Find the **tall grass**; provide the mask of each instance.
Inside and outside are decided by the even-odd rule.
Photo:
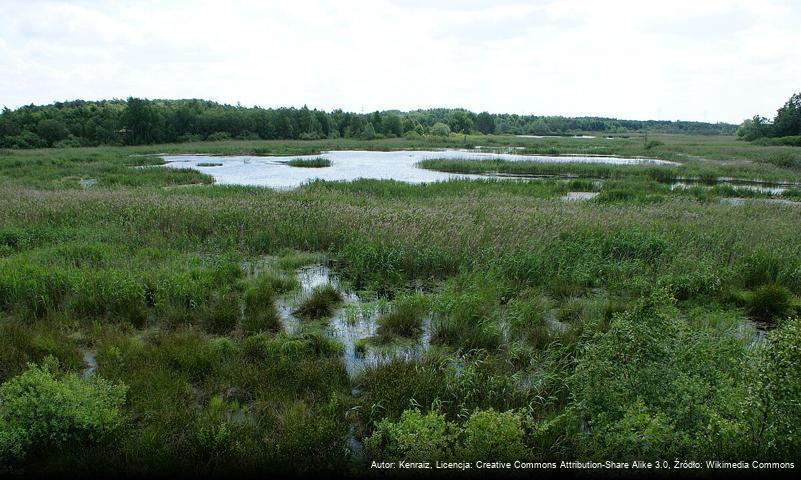
[[[298,158],[292,159],[286,162],[286,164],[293,167],[306,168],[321,168],[330,167],[332,163],[330,160],[322,157],[315,158]]]
[[[422,295],[417,294],[397,299],[393,302],[393,310],[377,319],[378,327],[378,334],[382,336],[392,336],[411,337],[419,334],[422,330],[422,323],[423,317],[428,311],[428,304],[427,299]]]

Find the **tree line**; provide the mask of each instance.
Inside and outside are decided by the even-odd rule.
[[[737,126],[720,123],[624,120],[598,117],[572,117],[477,113],[461,109],[431,109],[406,112],[392,111],[357,113],[334,110],[330,112],[306,108],[265,108],[223,104],[199,99],[177,100],[150,100],[131,97],[125,100],[84,101],[80,100],[42,105],[27,105],[14,110],[4,108],[0,114],[0,148],[35,148],[60,146],[137,145],[145,144],[234,139],[257,140],[287,139],[356,138],[367,139],[425,135],[446,136],[452,133],[563,135],[585,132],[625,133],[643,131],[666,133],[733,134]]]
[[[779,109],[772,120],[758,115],[744,121],[738,129],[736,134],[741,138],[748,141],[762,140],[764,143],[794,145],[801,146],[801,91],[791,96],[789,100]]]

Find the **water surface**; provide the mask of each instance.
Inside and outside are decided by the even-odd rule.
[[[431,336],[431,319],[428,315],[422,322],[423,331],[418,337],[409,339],[399,339],[387,345],[368,344],[364,353],[358,353],[356,346],[360,340],[375,337],[378,327],[377,321],[380,316],[388,312],[390,307],[387,301],[383,299],[367,301],[354,292],[342,288],[339,276],[323,265],[312,265],[297,269],[296,274],[301,288],[278,299],[277,305],[285,331],[290,334],[300,333],[306,328],[313,328],[323,325],[325,334],[343,344],[343,360],[348,373],[352,376],[370,366],[375,366],[398,358],[407,360],[420,358],[429,347]],[[344,300],[331,318],[314,321],[299,319],[292,313],[315,288],[328,284],[332,285],[343,294]]]
[[[447,173],[419,168],[416,164],[426,159],[533,161],[547,163],[598,163],[622,165],[640,164],[644,163],[670,165],[675,163],[655,159],[573,155],[553,156],[482,152],[463,150],[443,150],[439,151],[334,151],[324,152],[319,155],[291,156],[240,156],[166,155],[162,157],[169,168],[190,168],[212,176],[217,184],[260,186],[284,189],[291,189],[314,180],[349,181],[361,178],[368,179],[387,179],[413,183],[428,183],[459,178],[494,178],[494,175],[482,175]],[[331,167],[315,168],[293,167],[285,163],[292,159],[312,159],[321,157],[332,161]]]

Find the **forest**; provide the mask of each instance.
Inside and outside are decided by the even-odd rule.
[[[331,138],[357,138],[366,140],[431,134],[437,136],[460,133],[535,135],[569,135],[584,132],[624,135],[635,132],[705,134],[733,134],[737,128],[734,124],[651,120],[646,121],[591,117],[534,116],[530,115],[476,113],[461,109],[439,108],[407,112],[387,111],[361,114],[336,110],[329,112],[306,108],[269,108],[234,106],[203,100],[152,100],[129,98],[122,100],[61,102],[43,106],[29,105],[13,110],[6,108],[0,114],[0,148],[29,148],[114,145],[135,145],[235,139],[250,140],[313,140]]]

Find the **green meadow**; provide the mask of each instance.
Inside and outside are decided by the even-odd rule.
[[[585,138],[455,134],[366,140],[235,140],[142,146],[0,150],[0,472],[99,472],[215,474],[261,470],[367,472],[372,461],[511,461],[711,459],[801,462],[801,368],[801,148],[747,143],[726,135],[633,134]],[[548,155],[613,155],[670,160],[677,165],[623,165],[426,159],[419,167],[446,172],[498,174],[491,178],[412,185],[395,181],[311,182],[293,190],[215,185],[211,177],[193,170],[161,168],[158,153],[233,155],[317,155],[326,150],[474,149]],[[331,331],[370,318],[371,331],[347,344]],[[338,279],[309,284],[309,267],[323,267]],[[325,159],[312,158],[298,167],[326,168]],[[570,192],[597,193],[582,201],[565,200]],[[782,192],[741,187],[781,184]]]

